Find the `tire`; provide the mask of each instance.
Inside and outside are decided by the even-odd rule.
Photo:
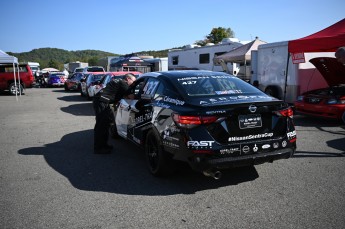
[[[345,125],[345,111],[342,116],[342,120]]]
[[[172,169],[173,163],[172,158],[164,151],[162,146],[158,135],[152,130],[150,130],[147,135],[145,143],[145,155],[148,167],[151,174],[157,177],[162,177],[173,174],[173,167]]]
[[[8,86],[10,87],[8,88],[11,95],[17,95],[15,94],[19,95],[20,93],[23,94],[24,94],[24,90],[22,85],[20,83],[20,90],[19,92],[18,82],[16,86],[15,83],[12,83]]]
[[[67,85],[66,83],[64,86],[65,91],[69,91],[70,90]]]
[[[266,88],[265,92],[266,94],[279,99],[279,94],[277,89],[273,87],[270,87]]]

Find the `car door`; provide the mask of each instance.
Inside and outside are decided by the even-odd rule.
[[[122,99],[119,104],[117,111],[117,114],[115,119],[117,127],[118,134],[139,144],[142,143],[142,130],[145,126],[151,122],[152,118],[152,106],[149,105],[157,88],[159,84],[158,79],[150,78],[146,81],[138,82],[135,89],[136,99]],[[147,106],[143,106],[144,103]]]
[[[116,111],[114,111],[115,121],[115,122],[117,129],[117,133],[122,137],[127,139],[128,127],[133,125],[135,121],[134,122],[135,116],[135,112],[137,112],[136,108],[135,110],[135,105],[140,97],[140,93],[142,93],[142,89],[141,88],[145,81],[144,77],[143,79],[138,80],[134,83],[133,90],[136,99],[121,99],[117,107]]]

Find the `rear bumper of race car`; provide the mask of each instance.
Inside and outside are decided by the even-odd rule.
[[[217,169],[218,170],[230,168],[239,167],[262,164],[267,162],[271,162],[282,159],[287,159],[291,157],[295,152],[295,148],[284,148],[286,149],[281,149],[270,152],[257,153],[257,154],[244,155],[233,157],[211,158],[206,157],[202,157],[198,155],[194,156],[195,157],[190,158],[189,163],[194,170],[201,171],[213,170]]]

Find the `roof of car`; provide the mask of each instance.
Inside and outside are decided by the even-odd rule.
[[[193,77],[198,77],[202,76],[203,77],[207,76],[222,75],[229,75],[229,74],[222,72],[217,72],[205,70],[177,70],[172,71],[168,71],[154,72],[150,72],[142,74],[141,77],[147,76],[165,78],[174,78]]]

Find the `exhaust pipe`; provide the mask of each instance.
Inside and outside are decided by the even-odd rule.
[[[219,180],[221,178],[222,174],[220,171],[206,170],[207,171],[203,171],[203,174],[206,176],[214,178],[215,180]]]

